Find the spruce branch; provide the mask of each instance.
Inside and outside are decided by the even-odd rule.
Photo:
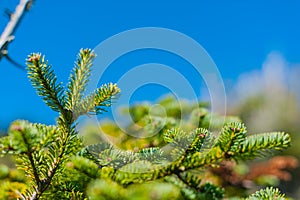
[[[26,196],[31,199],[38,199],[46,189],[49,182],[53,167],[56,165],[57,157],[57,142],[60,136],[58,129],[54,126],[48,126],[40,124],[32,124],[26,121],[15,121],[11,126],[6,141],[11,141],[3,145],[9,151],[5,151],[16,156],[17,165],[18,169],[23,170],[31,182],[28,185]]]
[[[244,125],[238,122],[233,122],[226,124],[222,130],[219,138],[215,144],[209,151],[204,153],[200,151],[191,151],[195,145],[198,139],[194,139],[194,141],[178,159],[166,166],[162,167],[161,166],[154,168],[148,172],[140,173],[139,175],[129,174],[123,171],[117,171],[113,177],[115,181],[125,185],[133,183],[138,183],[146,181],[159,179],[169,175],[176,174],[192,169],[217,164],[224,160],[237,159],[250,159],[256,157],[258,153],[271,151],[272,150],[282,150],[290,145],[290,138],[289,134],[283,133],[269,133],[250,136],[248,140],[245,135],[246,131]],[[165,138],[167,142],[173,142],[181,148],[187,145],[179,146],[179,142],[181,137],[185,138],[186,133],[177,129],[173,129],[166,132]],[[197,136],[204,139],[204,135],[211,134],[205,129],[201,129],[203,134]]]
[[[175,156],[176,160],[166,165],[162,165],[152,166],[151,170],[137,174],[131,174],[123,170],[116,171],[114,176],[112,178],[116,181],[122,184],[126,185],[134,183],[138,183],[146,181],[159,179],[173,174],[178,174],[187,170],[202,166],[193,166],[198,163],[190,159],[197,154],[199,157],[199,153],[203,157],[202,153],[198,152],[199,148],[201,148],[206,137],[209,133],[207,129],[201,128],[191,132],[192,133],[187,133],[179,129],[171,129],[166,132],[164,137],[165,141],[171,144],[176,147],[174,150],[180,149],[179,153]],[[203,158],[201,161],[205,160]],[[204,163],[201,164],[204,165]]]
[[[79,156],[74,156],[70,159],[72,160],[67,164],[67,166],[71,172],[73,170],[74,174],[75,173],[74,171],[83,173],[86,176],[91,179],[94,179],[98,177],[99,175],[99,169],[97,165],[92,161],[86,158]]]
[[[200,185],[202,180],[200,177],[193,174],[188,171],[185,171],[185,172],[177,174],[178,177],[189,186],[196,189],[200,189]]]
[[[31,196],[30,199],[39,199],[45,192],[50,186],[55,178],[56,177],[63,173],[63,169],[65,164],[68,160],[70,156],[75,155],[78,150],[82,148],[82,143],[75,130],[74,126],[72,126],[72,121],[64,118],[67,116],[60,115],[58,122],[58,128],[57,126],[58,133],[55,138],[51,145],[49,145],[46,152],[44,152],[43,159],[45,163],[47,171],[43,170],[44,174],[44,178],[41,182],[40,186],[36,190]]]
[[[268,187],[264,189],[262,189],[258,191],[246,198],[244,199],[247,200],[270,200],[268,199],[277,200],[286,200],[285,195],[280,192],[278,188]]]
[[[164,178],[164,181],[168,182],[173,184],[179,188],[182,194],[185,198],[190,200],[195,199],[196,199],[197,195],[197,191],[193,188],[189,187],[185,182],[186,181],[182,179],[178,176],[168,176]]]
[[[59,134],[56,138],[47,148],[48,153],[46,153],[43,157],[47,166],[42,169],[44,173],[44,178],[41,182],[40,186],[38,186],[35,192],[31,195],[30,199],[38,199],[44,194],[47,189],[52,190],[51,188],[59,179],[58,174],[64,174],[63,170],[66,163],[72,155],[74,155],[82,149],[82,142],[75,128],[75,120],[81,115],[93,112],[97,114],[104,110],[104,107],[110,106],[112,98],[119,92],[119,88],[114,84],[103,85],[90,95],[84,98],[83,97],[88,81],[90,74],[90,70],[92,65],[92,61],[95,55],[90,49],[82,49],[79,54],[73,72],[70,76],[70,81],[66,92],[64,95],[64,89],[61,84],[56,83],[57,79],[47,61],[39,54],[34,54],[30,55],[27,61],[29,78],[31,79],[32,84],[36,89],[38,94],[43,97],[46,104],[54,110],[60,113],[57,122],[57,129]],[[109,156],[119,156],[121,161],[122,156],[117,152]]]
[[[30,78],[33,85],[36,89],[38,94],[42,96],[46,104],[54,110],[60,113],[57,123],[59,132],[60,134],[53,144],[48,147],[50,154],[45,157],[48,168],[47,173],[41,184],[36,190],[36,192],[32,194],[31,199],[38,199],[49,187],[54,177],[62,168],[68,156],[73,154],[79,150],[75,149],[82,145],[77,136],[74,125],[75,120],[72,113],[69,109],[65,109],[65,97],[63,94],[64,90],[61,84],[56,84],[57,79],[47,61],[39,54],[31,54],[27,61],[29,78]],[[81,50],[81,58],[78,59],[77,66],[74,71],[75,73],[71,79],[69,89],[70,89],[67,93],[71,105],[75,104],[81,96],[83,92],[82,88],[86,87],[88,75],[84,74],[83,70],[88,70],[91,64],[88,58],[87,62],[86,59],[90,52],[89,50]]]
[[[112,104],[112,100],[115,99],[120,92],[120,90],[117,86],[116,84],[110,83],[108,84],[104,84],[82,100],[78,106],[76,106],[73,112],[74,118],[77,119],[79,115],[90,114],[101,114],[101,113],[106,111],[106,107],[110,107]]]
[[[39,54],[34,53],[29,56],[27,60],[28,72],[28,76],[33,86],[36,90],[38,95],[41,96],[46,104],[55,111],[60,112],[64,112],[64,100],[63,102],[64,97],[63,92],[64,90],[61,83],[57,84],[57,78],[55,75],[53,70],[52,70],[50,65],[48,65],[48,61],[45,61],[45,58]]]
[[[99,143],[101,144],[92,145],[87,147],[86,149],[88,152],[88,154],[92,155],[95,159],[99,167],[113,167],[114,169],[118,169],[122,167],[127,164],[131,163],[136,160],[137,160],[138,154],[134,154],[133,152],[129,151],[123,151],[114,147],[113,145],[106,143]]]
[[[198,180],[194,177],[189,177],[177,175],[178,176],[169,176],[164,178],[164,180],[173,184],[180,188],[181,192],[185,198],[186,199],[194,200],[195,199],[203,199],[216,200],[223,199],[224,195],[224,189],[209,183],[206,183],[202,185],[200,185],[200,180]]]
[[[246,136],[246,128],[243,123],[237,122],[233,122],[225,125],[222,129],[216,145],[220,147],[222,151],[226,153],[226,156],[230,156],[232,154],[239,148],[241,143],[245,140]]]
[[[240,147],[237,152],[238,158],[243,159],[250,159],[259,156],[263,156],[264,154],[269,152],[273,150],[277,151],[281,151],[289,147],[291,142],[291,138],[289,134],[282,132],[272,132],[270,133],[265,133],[248,136],[246,140],[242,143],[241,142]]]
[[[158,147],[152,147],[150,148],[145,148],[138,151],[137,154],[138,159],[143,160],[147,160],[154,164],[158,164],[166,160],[165,159],[163,156],[163,151]]]
[[[92,49],[81,49],[78,56],[76,63],[75,61],[75,66],[70,76],[70,81],[68,85],[68,90],[66,91],[67,105],[66,105],[69,110],[74,110],[78,105],[82,99],[84,93],[89,80],[92,64],[93,58],[94,60],[95,54],[90,50]]]
[[[23,164],[27,163],[28,164],[24,166],[25,171],[27,172],[29,176],[32,180],[36,182],[36,185],[38,188],[41,183],[40,177],[39,174],[34,157],[34,152],[35,148],[33,140],[33,134],[31,134],[32,129],[31,128],[31,127],[26,127],[26,125],[28,126],[28,124],[24,121],[20,121],[18,124],[18,122],[12,125],[10,129],[10,131],[14,138],[18,138],[20,143],[19,142],[18,147],[23,146],[24,148],[22,154],[27,157],[27,161],[24,157],[22,158]]]

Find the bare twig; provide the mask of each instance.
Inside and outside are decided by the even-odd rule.
[[[10,15],[10,20],[7,24],[5,28],[0,37],[0,60],[4,57],[9,58],[8,60],[13,64],[16,65],[16,62],[14,61],[12,63],[12,58],[8,57],[8,45],[12,42],[14,38],[14,34],[23,17],[25,13],[25,12],[29,10],[32,4],[33,0],[20,0],[19,4],[17,5],[15,10],[13,14],[12,12]],[[19,63],[18,65],[17,63],[18,67],[20,67]]]
[[[7,54],[6,53],[5,57],[10,63],[14,65],[18,68],[22,70],[25,70],[26,67],[23,65],[14,60]]]

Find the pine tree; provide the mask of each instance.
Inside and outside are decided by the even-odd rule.
[[[166,98],[162,103],[167,105],[168,118],[164,118],[159,115],[153,116],[149,115],[149,105],[139,105],[130,109],[135,121],[145,126],[140,134],[155,132],[159,133],[151,138],[139,141],[117,129],[111,129],[110,134],[118,140],[116,145],[105,142],[92,145],[85,145],[76,128],[78,117],[83,115],[100,114],[112,105],[112,100],[118,96],[120,89],[113,83],[105,84],[88,95],[84,96],[91,72],[92,63],[95,55],[90,49],[81,49],[66,88],[62,83],[58,83],[55,74],[45,57],[40,54],[30,54],[27,60],[28,76],[37,93],[49,107],[58,113],[57,124],[50,126],[19,120],[12,123],[9,130],[9,135],[1,138],[0,148],[2,156],[12,155],[17,165],[17,170],[9,170],[4,164],[0,168],[0,198],[5,199],[149,199],[224,199],[224,189],[206,180],[200,173],[212,167],[218,167],[222,161],[231,160],[238,161],[251,159],[287,148],[290,144],[290,135],[281,131],[248,136],[245,125],[234,117],[227,117],[224,123],[219,116],[212,114],[202,104],[186,104],[186,117],[182,119],[179,107],[184,105],[174,103]],[[267,188],[251,195],[246,199],[281,199],[285,198],[277,189]],[[183,126],[178,124],[180,120],[184,121]],[[135,142],[140,143],[133,149]],[[128,130],[135,131],[129,125]],[[213,133],[220,129],[218,134]]]

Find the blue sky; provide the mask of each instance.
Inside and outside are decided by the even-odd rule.
[[[250,1],[189,1],[185,3],[181,1],[101,1],[97,0],[75,1],[48,1],[36,0],[31,10],[26,14],[15,35],[15,41],[9,45],[10,56],[20,63],[24,63],[28,54],[32,52],[43,52],[52,65],[60,81],[66,82],[79,49],[85,47],[94,48],[102,41],[120,32],[135,28],[146,27],[162,27],[172,29],[188,35],[204,47],[216,64],[224,80],[236,80],[241,73],[255,69],[259,69],[269,53],[275,50],[281,54],[291,63],[300,63],[300,23],[300,2],[295,0],[287,3],[280,1],[260,1],[256,0]],[[28,80],[25,72],[18,69],[5,60],[0,60],[0,89],[1,93],[0,114],[0,129],[5,130],[11,121],[18,119],[26,119],[30,121],[51,124],[55,122],[56,113],[50,110],[35,93]],[[126,66],[127,71],[130,67],[149,62],[157,62],[174,66],[181,65],[182,73],[187,75],[192,84],[198,82],[193,77],[193,72],[184,61],[164,53],[156,51],[146,51],[133,53],[123,57],[113,63],[116,70],[118,66]],[[145,89],[136,95],[137,100],[150,100],[166,91],[155,87]],[[18,0],[2,0],[0,4],[0,12],[4,13],[5,7],[13,10]],[[111,70],[104,79],[114,81],[119,77],[122,70],[118,71]],[[7,19],[4,15],[0,16],[0,26],[3,31]]]

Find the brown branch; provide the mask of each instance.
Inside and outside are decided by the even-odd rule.
[[[10,20],[7,24],[5,28],[0,37],[0,59],[1,61],[2,57],[6,56],[8,53],[7,49],[9,44],[13,41],[14,37],[14,34],[19,24],[25,13],[25,12],[29,10],[32,4],[33,0],[20,0],[19,4],[16,7],[15,11],[10,16]]]

